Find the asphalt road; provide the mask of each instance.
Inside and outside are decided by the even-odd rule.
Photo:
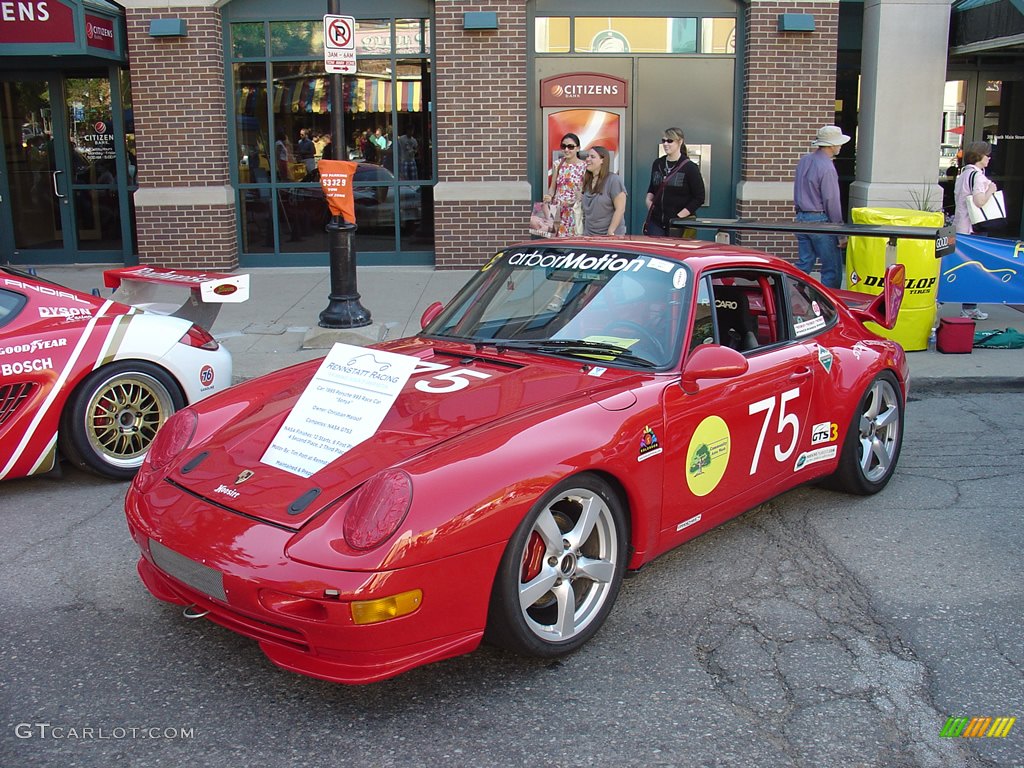
[[[0,647],[0,766],[397,766],[887,766],[1024,766],[1024,721],[1005,738],[939,738],[948,716],[1024,716],[1024,528],[1022,495],[1024,392],[919,394],[908,404],[906,441],[897,475],[882,495],[858,499],[815,488],[798,489],[668,554],[627,582],[603,631],[577,654],[554,663],[526,660],[489,648],[368,687],[342,687],[273,668],[254,643],[204,621],[189,621],[145,592],[135,573],[136,549],[127,535],[121,505],[125,486],[70,472],[63,478],[14,481],[0,485],[0,608],[4,616]]]

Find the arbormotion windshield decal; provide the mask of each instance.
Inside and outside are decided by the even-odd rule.
[[[513,253],[508,256],[508,264],[515,266],[535,267],[549,269],[568,269],[606,271],[626,271],[639,272],[647,263],[643,258],[632,255],[621,255],[617,253],[605,253],[599,256],[586,252],[569,251],[571,252],[530,251]]]

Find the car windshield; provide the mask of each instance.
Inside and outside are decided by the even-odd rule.
[[[663,368],[676,362],[681,323],[688,315],[690,272],[684,264],[648,255],[607,249],[598,244],[585,246],[516,247],[498,253],[425,329],[423,334],[509,349],[520,349],[632,367]]]

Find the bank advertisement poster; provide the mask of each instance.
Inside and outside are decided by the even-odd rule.
[[[549,114],[547,122],[547,139],[548,173],[554,167],[562,156],[561,138],[568,133],[576,134],[580,140],[580,150],[586,150],[593,146],[604,146],[609,152],[612,159],[611,168],[613,172],[619,173],[618,160],[620,148],[620,115],[599,109],[569,109]]]

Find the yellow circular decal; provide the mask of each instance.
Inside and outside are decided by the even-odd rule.
[[[730,434],[726,422],[718,416],[709,416],[700,423],[692,436],[687,452],[687,463],[686,478],[689,489],[695,496],[704,496],[712,492],[720,482],[727,468],[730,454]]]

